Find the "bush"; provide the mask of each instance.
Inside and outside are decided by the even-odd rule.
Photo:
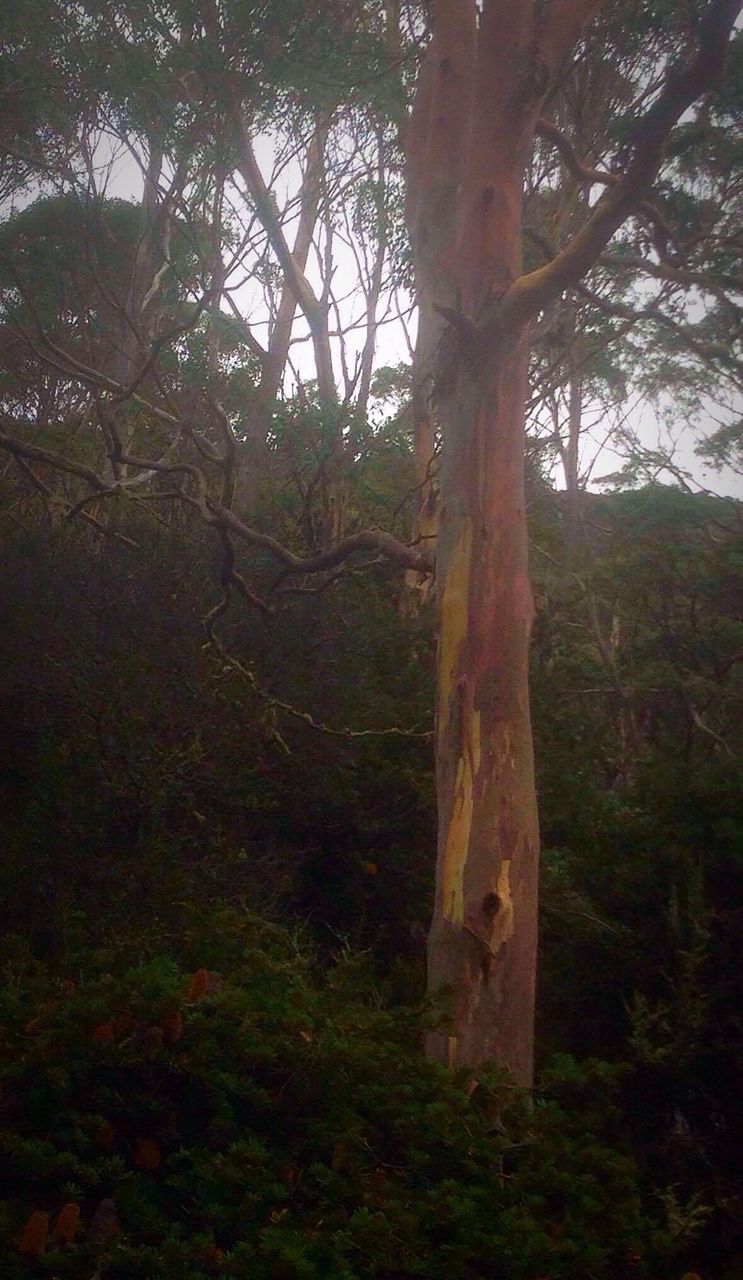
[[[74,974],[60,980],[20,953],[7,959],[2,997],[0,1160],[0,1234],[9,1280],[34,1274],[104,1280],[201,1280],[214,1275],[262,1280],[451,1280],[658,1276],[663,1239],[642,1213],[632,1163],[618,1148],[609,1068],[563,1066],[534,1104],[496,1075],[484,1076],[473,1091],[465,1079],[424,1060],[419,1051],[421,1011],[385,1008],[367,983],[367,957],[340,956],[331,971],[319,976],[302,944],[278,927],[224,912],[186,930],[168,955],[133,957],[126,945],[89,956]]]

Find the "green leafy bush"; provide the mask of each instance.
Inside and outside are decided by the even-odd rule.
[[[251,1276],[257,1280],[406,1280],[469,1280],[493,1276],[516,1280],[657,1275],[662,1238],[643,1215],[632,1163],[619,1148],[610,1068],[563,1065],[534,1104],[497,1076],[484,1076],[473,1090],[464,1079],[424,1060],[420,1052],[421,1011],[385,1008],[368,984],[367,957],[344,956],[321,977],[304,948],[280,928],[225,912],[187,930],[169,955],[133,957],[126,949],[92,955],[75,975],[61,982],[19,953],[7,960],[2,998],[0,1158],[0,1234],[9,1280],[34,1274],[106,1280]],[[53,1239],[58,1214],[72,1203],[81,1213],[72,1243]],[[51,1228],[45,1246],[28,1247],[40,1220],[28,1227],[31,1214],[48,1214]]]

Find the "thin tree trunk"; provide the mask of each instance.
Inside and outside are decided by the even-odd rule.
[[[337,396],[328,328],[327,308],[323,299],[318,298],[288,244],[272,194],[268,189],[255,157],[252,139],[240,105],[234,111],[239,146],[237,167],[255,204],[256,211],[278,260],[279,264],[309,327],[314,352],[319,396],[322,403],[336,404]]]
[[[437,348],[444,331],[442,319],[425,299],[421,288],[418,293],[418,328],[413,365],[412,408],[413,414],[415,479],[416,485],[412,540],[428,551],[435,552],[438,527],[439,501],[435,451],[436,419],[434,396],[434,372]],[[405,578],[409,594],[405,602],[406,612],[410,603],[417,601],[420,605],[428,598],[432,584],[430,576],[409,571]]]
[[[566,488],[567,520],[567,541],[569,558],[573,558],[577,549],[580,530],[579,456],[583,401],[581,374],[575,366],[575,361],[571,357],[571,368],[568,392],[568,438],[564,458],[564,465]]]
[[[285,273],[267,349],[261,358],[261,374],[256,390],[255,405],[248,424],[248,436],[238,479],[239,504],[244,511],[254,512],[261,482],[265,474],[267,462],[267,443],[271,420],[286,371],[292,332],[299,303],[296,282]],[[328,130],[327,123],[318,123],[313,131],[307,150],[305,169],[300,195],[300,212],[291,257],[299,276],[303,279],[316,227],[319,209],[325,148]]]
[[[267,423],[268,415],[279,392],[284,375],[289,352],[291,335],[298,304],[296,293],[289,280],[285,277],[259,385],[259,396],[262,406],[266,405],[266,417],[257,434],[265,444],[268,427]],[[292,253],[297,270],[304,275],[318,217],[325,146],[328,129],[326,122],[315,127],[307,149],[306,166],[300,197],[300,213]]]
[[[156,326],[158,314],[158,273],[166,257],[168,233],[167,214],[160,201],[159,184],[162,172],[163,152],[161,147],[150,140],[141,206],[142,226],[134,257],[126,298],[120,306],[116,350],[111,367],[111,375],[124,389],[133,382],[146,358],[149,343]],[[132,440],[128,403],[124,402],[115,414],[115,426],[124,455],[130,451]],[[123,478],[128,471],[125,464],[113,458],[109,463],[113,480]]]
[[[163,237],[162,216],[158,189],[163,163],[163,151],[157,146],[151,143],[141,204],[142,228],[135,254],[126,302],[120,315],[118,349],[113,371],[114,378],[125,387],[136,376],[153,327],[157,309],[154,303],[154,294],[150,297],[155,276],[163,260],[162,241]]]

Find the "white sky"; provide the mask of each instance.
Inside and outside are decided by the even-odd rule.
[[[644,447],[672,454],[676,466],[689,474],[693,486],[743,500],[743,476],[726,467],[716,472],[694,453],[695,445],[720,426],[720,410],[711,404],[700,422],[687,423],[677,414],[670,423],[667,411],[661,416],[648,401],[627,405],[627,425]],[[620,470],[626,456],[611,439],[610,424],[600,407],[585,405],[586,427],[581,446],[581,471],[590,489],[606,488],[601,478]],[[142,189],[141,172],[132,157],[120,147],[112,152],[110,142],[100,145],[99,182],[107,196],[139,201]],[[352,297],[356,271],[351,251],[335,241],[333,291],[340,300],[339,309],[344,327],[352,321],[364,319],[364,299]],[[376,367],[409,362],[409,346],[394,310],[381,306],[378,318]],[[232,294],[241,312],[251,324],[259,341],[265,342],[268,324],[261,292],[248,282]],[[305,340],[309,333],[301,315],[295,323],[295,343],[290,356],[299,376],[310,380],[315,376],[311,344]],[[265,178],[269,179],[273,162],[273,147],[270,138],[259,138],[254,148]],[[296,162],[286,168],[278,195],[279,204],[295,190],[301,172]],[[364,342],[364,326],[346,336],[347,358],[351,366]],[[739,396],[727,405],[726,422],[743,415],[743,397]],[[306,275],[318,290],[322,280],[317,261],[310,259]],[[339,342],[332,343],[337,375],[340,381]],[[559,463],[554,470],[554,482],[559,489],[563,485]],[[33,193],[15,203],[18,210],[36,197]],[[396,301],[403,310],[411,304],[401,293]],[[286,223],[287,237],[291,243],[293,228],[291,220]],[[658,479],[672,484],[673,476],[660,473]],[[414,317],[408,325],[410,339],[414,336]]]

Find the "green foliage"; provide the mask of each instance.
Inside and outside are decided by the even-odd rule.
[[[366,958],[342,954],[324,978],[316,976],[308,951],[289,934],[252,918],[225,911],[188,924],[172,953],[134,957],[114,948],[89,957],[61,984],[19,950],[7,953],[2,1001],[0,1185],[6,1276],[19,1280],[31,1271],[17,1247],[26,1219],[37,1208],[54,1215],[70,1200],[81,1207],[80,1233],[69,1248],[50,1247],[36,1263],[36,1272],[63,1277],[167,1277],[243,1276],[356,1280],[377,1277],[477,1280],[487,1273],[518,1280],[545,1273],[558,1280],[652,1274],[669,1242],[642,1210],[632,1162],[622,1149],[608,1068],[562,1062],[532,1107],[503,1081],[485,1074],[471,1097],[462,1078],[424,1060],[419,1051],[420,1015],[415,1009],[384,1009],[368,980]],[[101,1239],[97,1207],[113,1199],[119,1230]],[[208,965],[211,985],[189,1002],[189,970]],[[182,1015],[182,1035],[167,1036],[175,1011]]]
[[[53,1169],[39,1207],[54,1214],[85,1173],[79,1259],[96,1207],[119,1186],[147,1192],[129,1227],[140,1275],[188,1274],[188,1215],[168,1217],[179,1192],[148,1194],[178,1170],[165,1119],[160,1070],[208,1030],[200,1005],[187,1009],[182,1045],[157,1050],[142,1037],[119,1058],[89,1035],[122,1008],[148,1029],[184,994],[184,974],[204,965],[250,991],[235,939],[213,916],[226,903],[288,924],[303,919],[327,975],[311,976],[304,950],[252,923],[250,947],[286,947],[276,980],[298,1009],[321,1000],[325,1031],[360,1018],[368,1030],[358,1042],[333,1041],[344,1083],[335,1082],[328,1039],[318,1066],[343,1105],[343,1119],[315,1118],[322,1134],[361,1125],[350,1091],[364,1095],[371,1076],[356,1074],[359,1055],[393,1101],[404,1088],[411,1115],[387,1121],[411,1146],[441,1132],[429,1117],[431,1077],[418,1060],[418,1021],[399,1007],[420,996],[434,841],[430,741],[391,736],[352,738],[320,732],[270,702],[274,696],[336,728],[428,727],[432,662],[431,617],[401,615],[396,578],[379,565],[347,575],[317,594],[278,593],[276,618],[268,625],[233,605],[222,625],[227,648],[256,675],[257,689],[204,646],[203,617],[216,600],[214,548],[183,516],[154,521],[146,507],[129,509],[121,528],[136,538],[140,550],[91,539],[78,524],[45,527],[42,507],[21,508],[33,534],[6,523],[3,565],[0,785],[5,822],[0,884],[4,927],[22,936],[8,985],[18,991],[17,1029],[51,998],[55,975],[76,979],[75,1016],[62,1034],[93,1098],[102,1063],[118,1063],[119,1094],[138,1098],[116,1153],[91,1152],[57,1136],[32,1167]],[[611,1059],[612,1069],[559,1066],[532,1113],[494,1124],[500,1180],[484,1175],[485,1201],[499,1206],[496,1225],[478,1197],[482,1164],[469,1176],[444,1144],[454,1187],[386,1193],[383,1224],[364,1198],[368,1168],[355,1166],[344,1180],[307,1145],[306,1168],[322,1165],[325,1190],[305,1171],[310,1197],[276,1223],[262,1219],[252,1243],[238,1235],[236,1202],[214,1188],[231,1144],[258,1142],[271,1176],[311,1138],[281,1128],[273,1156],[266,1116],[232,1127],[227,1145],[211,1148],[206,1124],[192,1127],[186,1173],[212,1197],[198,1231],[222,1244],[233,1267],[364,1275],[359,1258],[369,1253],[379,1276],[395,1275],[391,1249],[406,1244],[421,1274],[488,1275],[495,1248],[505,1277],[639,1275],[652,1258],[655,1276],[677,1280],[685,1265],[716,1276],[739,1247],[735,1220],[737,1083],[733,1047],[739,1042],[740,776],[734,755],[740,726],[740,554],[728,505],[657,488],[591,499],[586,514],[600,532],[574,574],[565,574],[558,504],[534,482],[532,490],[536,618],[532,684],[544,843],[539,1054]],[[359,472],[349,500],[388,519],[408,485],[404,430],[398,424],[376,437],[357,432]],[[311,476],[323,426],[310,403],[287,411],[287,432],[276,444]],[[14,1165],[7,1174],[6,1239],[15,1241],[35,1203],[32,1186]],[[268,1037],[285,1092],[312,1069],[280,1026],[282,1011]],[[354,993],[347,964],[342,995],[334,955],[345,942],[359,949],[382,994]],[[230,1020],[210,1043],[213,1065],[243,1063],[252,1080],[257,1047],[238,1047]],[[302,548],[300,489],[283,484],[283,535]],[[160,1173],[132,1169],[134,1143],[151,1135],[168,1151]],[[20,1032],[8,1049],[42,1071],[41,1042]],[[19,1112],[8,1112],[4,1132],[42,1141],[49,1125],[27,1132]],[[193,1098],[214,1091],[203,1050]],[[330,1213],[342,1180],[352,1194],[340,1223]],[[433,1230],[438,1218],[461,1233],[456,1249]],[[383,1162],[408,1166],[386,1137],[379,1149]],[[255,1020],[254,995],[241,994],[241,1019]],[[45,958],[51,975],[35,977],[28,955]],[[476,1094],[465,1119],[469,1136],[481,1100]],[[679,1265],[667,1260],[670,1236],[678,1240]],[[604,1184],[624,1209],[607,1208]],[[276,1197],[265,1217],[288,1205]]]
[[[285,919],[291,914],[311,920],[324,944],[336,946],[338,934],[360,946],[376,945],[376,963],[384,968],[400,955],[417,957],[428,908],[433,817],[430,745],[426,738],[345,736],[342,729],[429,728],[431,641],[427,619],[401,620],[386,571],[355,575],[319,595],[286,594],[270,629],[234,609],[226,619],[228,651],[255,673],[258,689],[204,646],[203,617],[217,600],[214,548],[195,530],[146,522],[144,515],[126,525],[143,549],[89,543],[66,527],[9,545],[1,573],[6,608],[0,622],[8,658],[0,684],[0,787],[5,815],[5,854],[0,871],[5,926],[25,933],[39,952],[48,956],[129,926],[144,933],[166,926],[183,899],[240,901]],[[330,735],[275,707],[273,696],[339,731]],[[24,597],[23,583],[34,581],[34,594]]]
[[[634,1147],[650,1184],[672,1186],[698,1228],[694,1269],[717,1275],[740,1246],[733,1204],[739,1187],[736,1148],[738,1082],[732,1061],[740,1044],[740,973],[736,954],[741,915],[741,701],[740,546],[732,503],[655,487],[586,501],[585,514],[593,539],[573,575],[559,575],[548,560],[539,571],[542,607],[535,631],[533,690],[543,838],[542,959],[539,1024],[541,1049],[600,1055],[633,1064],[621,1104]],[[540,546],[555,533],[549,527],[538,534]]]

